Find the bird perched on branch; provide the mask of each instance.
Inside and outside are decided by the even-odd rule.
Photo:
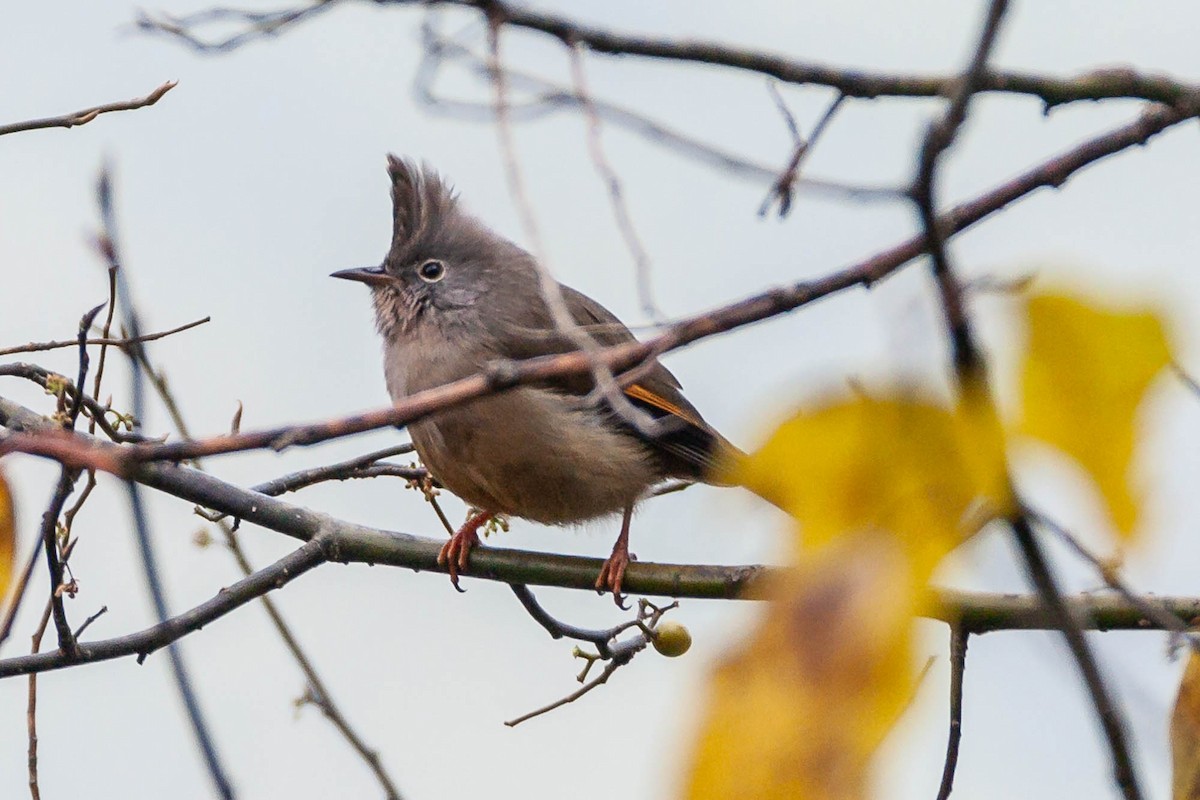
[[[554,525],[574,524],[616,513],[623,514],[619,536],[595,583],[598,590],[610,590],[618,602],[629,555],[629,527],[635,503],[657,484],[669,478],[715,482],[713,468],[736,449],[706,422],[681,392],[678,380],[655,359],[637,368],[635,380],[600,392],[591,373],[516,388],[437,413],[409,425],[414,446],[431,475],[444,487],[477,509],[438,554],[456,587],[483,525],[498,513]],[[581,343],[604,347],[636,340],[615,315],[584,294],[557,283],[559,292],[545,292],[538,264],[528,252],[494,232],[461,208],[454,191],[435,171],[389,155],[395,225],[390,250],[381,265],[335,272],[332,276],[366,283],[371,288],[377,327],[384,340],[384,374],[393,401],[478,373],[498,359],[520,359],[576,351]],[[555,311],[563,312],[576,325],[574,332],[556,324]]]

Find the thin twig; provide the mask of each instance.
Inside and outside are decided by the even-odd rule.
[[[1052,533],[1071,548],[1071,550],[1095,568],[1107,586],[1115,591],[1131,605],[1139,609],[1143,615],[1161,629],[1172,632],[1177,638],[1182,638],[1195,652],[1200,653],[1200,639],[1192,632],[1189,625],[1176,617],[1155,602],[1151,598],[1139,596],[1122,580],[1114,567],[1088,550],[1070,531],[1041,512],[1027,508],[1026,513],[1033,521]]]
[[[969,64],[943,116],[930,127],[922,145],[918,169],[909,193],[925,229],[925,248],[930,256],[950,340],[959,393],[980,392],[991,407],[987,413],[995,414],[994,402],[987,390],[987,370],[985,361],[976,344],[964,301],[964,291],[946,252],[945,241],[948,234],[941,226],[935,210],[936,178],[939,160],[953,142],[965,118],[972,96],[982,85],[988,59],[1008,7],[1007,0],[992,0]],[[1035,589],[1056,619],[1084,679],[1109,746],[1116,781],[1127,800],[1140,800],[1141,796],[1122,717],[1100,673],[1095,657],[1088,645],[1080,623],[1072,617],[1043,552],[1034,535],[1030,521],[1018,502],[1016,511],[1008,520]],[[1010,477],[1008,493],[1015,498],[1017,494]]]
[[[871,99],[882,97],[930,98],[951,96],[958,84],[959,75],[895,74],[805,62],[757,49],[735,47],[718,42],[627,34],[582,24],[570,18],[496,0],[377,0],[378,4],[405,6],[451,5],[476,8],[499,24],[540,32],[561,41],[585,44],[593,53],[713,65],[768,76],[789,84],[824,86],[854,98]],[[1128,97],[1166,104],[1192,103],[1200,87],[1161,75],[1141,73],[1126,67],[1104,67],[1065,77],[992,69],[983,76],[980,91],[1026,95],[1040,99],[1047,108],[1068,103]],[[257,12],[223,8],[162,20],[142,16],[137,25],[148,32],[165,34],[201,52],[224,52],[270,35],[279,35],[285,28],[335,4],[334,0],[326,1],[270,14],[279,19],[265,29],[259,28]],[[241,30],[208,40],[201,39],[196,29],[205,24],[244,26]]]
[[[617,669],[624,665],[621,661],[612,660],[607,662],[599,675],[573,692],[546,705],[504,722],[504,725],[511,728],[529,720],[546,714],[568,704],[573,703],[601,685],[605,684]]]
[[[943,115],[929,127],[921,148],[917,172],[909,192],[925,232],[926,250],[931,258],[933,272],[939,288],[944,312],[947,318],[953,349],[953,360],[960,374],[974,366],[978,358],[967,321],[962,289],[950,265],[945,246],[947,235],[936,212],[936,179],[940,158],[953,143],[964,120],[972,97],[980,89],[987,66],[987,62],[1008,7],[1008,0],[991,0],[983,27],[969,63]]]
[[[199,326],[211,321],[211,317],[207,317],[168,330],[143,335],[135,339],[127,338],[109,338],[106,330],[100,338],[88,339],[86,343],[90,345],[98,345],[104,348],[109,346],[124,347],[134,343],[140,343],[158,340]],[[0,349],[0,356],[6,356],[34,352],[40,352],[77,346],[77,340],[68,340],[44,342],[37,343],[33,342],[23,345]],[[101,356],[102,360],[105,351],[101,349]],[[98,389],[93,391],[93,397],[97,393]]]
[[[71,628],[66,616],[62,597],[64,584],[62,563],[59,558],[58,549],[57,524],[65,502],[73,487],[75,471],[68,467],[63,467],[50,502],[42,517],[40,537],[49,568],[50,586],[50,605],[58,639],[59,649],[68,654],[75,653],[76,645]]]
[[[662,431],[662,423],[647,412],[637,408],[621,390],[609,365],[601,361],[597,356],[602,347],[584,331],[567,306],[562,287],[550,270],[531,203],[525,188],[523,175],[518,162],[516,145],[508,115],[509,100],[506,74],[503,67],[499,24],[489,18],[488,33],[488,61],[494,92],[496,130],[505,168],[506,180],[524,231],[533,252],[541,296],[555,328],[568,338],[587,362],[597,392],[612,411],[642,435],[652,437]]]
[[[130,343],[124,348],[131,366],[131,393],[135,432],[138,432],[145,413],[144,375],[137,354],[143,351],[140,317],[128,286],[126,273],[121,267],[117,239],[112,179],[106,167],[101,173],[97,186],[97,199],[102,225],[97,245],[111,272],[115,274],[120,293],[124,299],[123,310]],[[235,795],[230,781],[217,753],[216,746],[202,711],[180,648],[172,642],[167,648],[172,674],[183,703],[199,749],[218,795],[226,800],[233,800]],[[126,485],[132,519],[148,590],[159,623],[165,623],[170,617],[163,585],[140,487],[135,481],[127,480]]]
[[[537,709],[505,722],[505,726],[512,727],[576,701],[607,681],[617,669],[631,662],[634,657],[653,641],[658,623],[667,612],[678,607],[677,601],[663,606],[656,606],[643,599],[639,600],[636,619],[606,631],[588,631],[561,623],[549,615],[537,602],[527,587],[512,586],[513,590],[528,612],[556,639],[565,636],[589,642],[597,647],[597,654],[589,654],[576,647],[575,656],[587,662],[577,680],[584,685],[580,689]],[[600,675],[588,682],[584,683],[587,674],[596,661],[606,662]],[[640,633],[628,639],[616,641],[617,634],[636,627],[640,629]]]
[[[493,362],[483,373],[413,395],[385,409],[305,426],[288,426],[174,443],[132,445],[108,468],[122,471],[131,463],[149,460],[177,460],[265,447],[280,449],[295,445],[305,445],[388,426],[400,426],[451,407],[522,384],[591,371],[593,359],[590,355],[576,352],[525,360]],[[881,252],[853,266],[820,279],[784,286],[681,321],[648,340],[599,349],[594,357],[618,372],[684,345],[778,315],[852,287],[871,286],[925,252],[926,238],[921,234]],[[948,234],[961,232],[1017,200],[1043,187],[1061,187],[1075,172],[1110,155],[1146,141],[1158,133],[1200,113],[1200,106],[1180,109],[1155,106],[1144,111],[1136,120],[1078,145],[971,200],[954,207],[939,218],[938,226]],[[85,467],[92,454],[80,451],[77,446],[48,437],[35,441],[14,434],[0,443],[0,453],[18,450],[64,458],[78,458]]]
[[[1138,783],[1124,722],[1099,670],[1099,666],[1083,634],[1081,622],[1075,618],[1070,607],[1059,589],[1043,552],[1026,517],[1018,514],[1010,523],[1034,586],[1061,630],[1084,679],[1110,749],[1115,781],[1127,800],[1139,800],[1142,796]]]
[[[85,124],[102,114],[120,111],[140,109],[154,104],[177,85],[177,81],[168,81],[158,87],[148,95],[128,101],[111,103],[92,107],[72,113],[54,117],[31,120],[4,125],[0,125],[0,136],[25,131],[57,127],[69,128]]]
[[[278,561],[220,591],[209,600],[191,609],[141,631],[119,637],[80,644],[78,655],[72,658],[61,650],[0,660],[0,677],[38,673],[83,664],[134,656],[141,662],[149,655],[260,597],[283,586],[330,558],[329,538],[317,537]]]
[[[19,377],[33,382],[50,392],[53,386],[56,391],[61,390],[64,395],[71,399],[82,398],[82,408],[107,437],[116,442],[134,442],[143,441],[144,437],[134,433],[121,432],[105,418],[111,409],[100,403],[93,397],[80,393],[76,386],[67,378],[37,365],[23,362],[16,362],[8,364],[0,364],[0,376]]]
[[[32,800],[40,800],[40,791],[38,773],[38,740],[36,719],[37,701],[37,674],[31,673],[28,678],[26,719],[27,723],[27,759],[28,785]],[[48,601],[39,624],[31,638],[31,656],[35,656],[39,653],[42,640],[52,613],[52,604]]]
[[[40,538],[34,545],[20,572],[16,583],[10,593],[10,601],[0,625],[0,647],[7,640],[10,635],[18,612],[23,603],[27,588],[42,551],[43,544]]]
[[[601,121],[588,89],[581,47],[569,45],[568,50],[575,93],[580,100],[586,122],[588,148],[595,168],[607,187],[611,206],[621,235],[634,261],[638,296],[644,312],[655,320],[662,320],[664,315],[655,302],[650,273],[651,267],[650,259],[633,223],[618,175],[608,160],[603,147]]]
[[[69,655],[76,652],[76,642],[66,615],[63,599],[65,584],[63,566],[59,551],[59,518],[79,476],[77,471],[63,464],[52,498],[42,517],[40,535],[47,562],[50,580],[49,604],[58,640],[59,649]],[[86,346],[87,333],[95,318],[102,309],[102,305],[95,307],[84,314],[79,323],[77,345],[79,352],[77,386],[85,385],[89,362]],[[73,430],[83,406],[83,392],[76,392],[68,414],[61,424],[64,429]]]
[[[786,217],[792,206],[794,189],[799,177],[799,168],[846,99],[846,95],[840,93],[826,110],[814,127],[812,134],[808,139],[801,139],[795,143],[789,162],[775,180],[758,212],[760,217],[766,216],[774,202],[778,200],[780,218]]]
[[[77,639],[85,632],[87,628],[101,616],[109,611],[107,605],[106,605],[101,607],[98,611],[86,618],[84,622],[75,630],[74,634]]]
[[[959,625],[952,624],[950,632],[950,714],[947,744],[943,773],[938,793],[937,800],[948,800],[952,792],[959,752],[962,731],[963,697],[963,690],[968,642],[970,634]]]
[[[310,693],[322,712],[366,763],[389,800],[401,800],[401,794],[378,754],[353,727],[332,696],[330,689],[318,672],[315,665],[301,645],[297,636],[272,599],[264,594],[260,599],[264,609],[284,644],[304,676]],[[251,489],[267,494],[277,490],[281,494],[328,478],[338,467],[371,465],[383,458],[412,452],[413,446],[407,443],[376,451],[340,464],[291,474]],[[190,431],[178,402],[161,372],[155,369],[143,348],[137,354],[142,366],[167,410],[176,429],[183,438],[190,438]],[[234,526],[224,519],[224,513],[205,518],[218,523],[227,547],[239,569],[247,579],[256,572],[243,547]],[[232,426],[233,433],[239,428],[241,406],[239,402],[239,411]],[[204,468],[199,459],[192,461],[197,471]]]
[[[442,540],[371,528],[347,522],[238,487],[187,467],[163,464],[142,465],[133,477],[144,485],[204,507],[216,509],[304,542],[324,531],[329,533],[340,562],[366,563],[445,573],[437,562]],[[633,562],[625,579],[630,591],[646,596],[721,599],[752,599],[773,574],[772,569],[761,565],[727,566],[656,564],[649,562]],[[473,577],[478,579],[592,590],[601,559],[488,547],[473,553]],[[957,622],[974,635],[998,630],[1053,629],[1057,621],[1036,596],[978,593],[940,590],[940,607],[931,612],[933,618]],[[1070,611],[1094,630],[1158,630],[1155,624],[1121,597],[1090,594],[1069,600]],[[0,395],[0,426],[33,434],[51,425],[45,418]],[[1179,619],[1190,622],[1200,617],[1200,597],[1161,597],[1156,600]],[[100,449],[119,447],[96,439],[92,445]]]
[[[776,167],[753,161],[701,140],[689,133],[680,131],[635,110],[592,96],[591,105],[600,118],[666,148],[670,152],[740,179],[769,184],[776,180],[779,172]],[[486,58],[474,52],[461,42],[442,37],[428,23],[422,27],[424,55],[414,77],[414,92],[417,99],[429,110],[442,116],[477,122],[494,122],[495,104],[450,98],[436,92],[434,88],[443,63],[452,58],[459,60],[469,72],[490,82],[490,72]],[[508,112],[511,123],[528,122],[556,112],[583,109],[583,99],[572,88],[506,66],[505,75],[511,85],[533,93],[533,97],[520,103],[510,102]],[[855,185],[805,175],[796,184],[797,190],[817,193],[839,199],[856,201],[894,199],[902,194],[897,189]]]
[[[415,449],[410,442],[375,451],[352,459],[337,463],[296,472],[253,486],[251,490],[270,496],[277,496],[304,488],[321,482],[351,478],[364,477],[363,472],[369,468],[381,466],[392,468],[373,474],[387,474],[412,480],[420,480],[428,476],[428,471],[420,467],[409,468],[396,465],[379,465],[379,461],[386,458],[412,453]]]

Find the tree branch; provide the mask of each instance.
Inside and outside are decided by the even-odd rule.
[[[153,105],[178,84],[176,81],[167,81],[146,96],[123,102],[116,102],[92,107],[72,113],[59,116],[25,121],[0,126],[0,136],[24,131],[57,127],[70,128],[88,123],[101,114],[129,110],[133,110]]]
[[[442,541],[361,526],[237,487],[190,468],[164,464],[141,465],[133,478],[147,486],[306,542],[324,531],[330,561],[383,565],[445,573],[436,560]],[[774,568],[757,565],[735,566],[682,565],[633,562],[626,576],[626,584],[632,593],[649,596],[709,599],[754,599],[760,586],[771,578]],[[473,553],[471,578],[521,584],[591,590],[603,560],[481,546]],[[1036,597],[940,590],[941,604],[930,617],[959,625],[968,633],[979,634],[1002,630],[1055,629],[1055,621]],[[1157,626],[1136,607],[1116,596],[1088,595],[1070,600],[1070,610],[1094,630],[1158,630]],[[35,431],[50,424],[46,419],[0,396],[0,425],[16,430]],[[1156,604],[1187,623],[1200,619],[1200,598],[1155,597]]]
[[[617,32],[586,25],[566,17],[493,0],[373,0],[378,4],[401,6],[443,5],[475,8],[499,23],[548,35],[567,43],[576,42],[599,54],[704,64],[769,76],[786,83],[827,87],[853,98],[905,97],[910,98],[949,97],[955,92],[960,75],[940,75],[879,73],[800,61],[781,55],[711,41],[674,39]],[[1025,95],[1040,99],[1047,108],[1080,101],[1126,98],[1171,104],[1194,101],[1200,86],[1175,80],[1168,76],[1144,74],[1125,67],[1093,69],[1068,78],[996,69],[983,74],[979,91]],[[230,8],[215,8],[189,15],[155,18],[142,14],[135,24],[144,31],[168,35],[197,51],[207,53],[225,52],[261,38],[277,35],[288,27],[336,5],[337,0],[318,0],[311,5],[265,14]],[[244,26],[240,31],[210,39],[202,38],[199,28],[207,24]]]
[[[652,339],[599,349],[593,354],[574,352],[513,362],[505,360],[494,362],[482,373],[410,396],[395,406],[311,425],[296,425],[189,441],[159,444],[139,443],[116,451],[108,450],[105,457],[69,438],[10,436],[0,443],[0,453],[18,451],[50,456],[75,466],[95,468],[123,475],[138,462],[150,460],[178,460],[258,448],[284,449],[294,445],[306,445],[385,427],[405,425],[433,413],[519,385],[590,372],[596,359],[618,372],[660,355],[707,337],[785,313],[817,300],[855,286],[869,287],[926,251],[926,238],[920,234],[858,264],[822,278],[778,288],[679,322]],[[1126,148],[1146,142],[1156,134],[1200,113],[1200,101],[1186,108],[1150,107],[1134,121],[1087,141],[985,193],[955,207],[939,218],[938,226],[949,235],[958,233],[1041,187],[1059,187],[1078,170]]]
[[[134,338],[119,338],[115,339],[106,337],[87,339],[86,345],[113,346],[122,347],[132,344],[153,341],[194,328],[211,321],[211,317],[207,317],[167,330],[144,335]],[[74,340],[67,340],[44,342],[32,342],[22,345],[0,349],[0,356],[6,356],[25,353],[46,351],[76,346],[78,342]]]
[[[177,641],[184,636],[273,590],[281,587],[328,559],[329,539],[318,535],[284,558],[219,592],[208,601],[190,610],[134,634],[88,643],[80,643],[74,656],[60,650],[0,660],[0,678],[55,670],[70,666],[137,655],[139,663],[152,653]]]

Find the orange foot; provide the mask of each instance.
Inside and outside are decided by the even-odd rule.
[[[622,609],[627,609],[621,590],[624,576],[630,561],[636,559],[629,553],[629,530],[632,512],[632,505],[625,510],[620,533],[610,556],[603,564],[595,583],[595,588],[599,592],[611,591],[615,603]]]
[[[494,516],[494,512],[479,512],[468,519],[441,549],[437,559],[438,564],[447,568],[453,587],[460,592],[466,591],[459,586],[459,572],[465,572],[472,549],[480,543],[478,529],[484,525]]]

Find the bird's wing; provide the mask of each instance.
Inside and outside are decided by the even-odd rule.
[[[647,437],[625,423],[616,412],[609,408],[622,426],[656,449],[667,472],[680,477],[705,479],[715,464],[719,450],[731,445],[705,422],[697,410],[682,394],[679,380],[656,359],[644,374],[623,390],[630,403],[661,420],[671,420],[657,436]],[[595,300],[567,286],[562,286],[563,297],[574,321],[601,347],[636,341],[636,337],[615,315]],[[567,352],[577,349],[569,337],[556,329],[546,311],[533,325],[514,328],[506,338],[505,355],[512,358],[523,358]],[[579,395],[587,395],[594,386],[591,375],[579,375],[553,381],[551,385],[557,389]]]

